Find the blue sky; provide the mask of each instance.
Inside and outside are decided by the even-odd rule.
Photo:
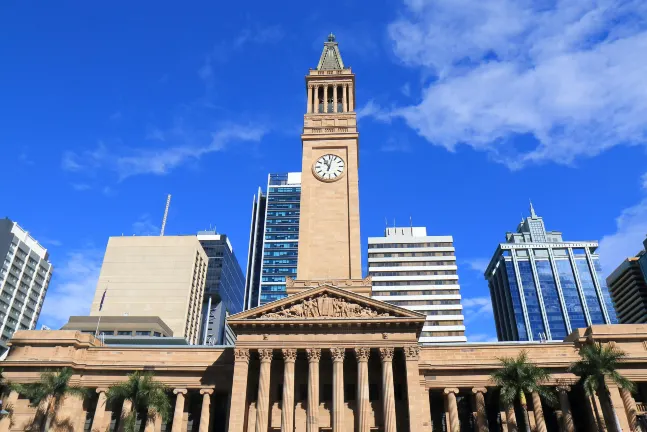
[[[600,239],[603,264],[607,271],[640,248],[647,230],[647,86],[643,85],[647,70],[647,5],[639,0],[593,2],[493,0],[382,1],[366,2],[286,2],[280,7],[268,2],[95,2],[4,3],[0,8],[0,101],[0,165],[4,179],[0,212],[19,222],[48,248],[56,268],[40,321],[56,328],[70,315],[87,313],[108,236],[158,233],[167,192],[173,197],[166,233],[183,235],[213,226],[230,236],[241,265],[245,264],[252,196],[270,172],[297,171],[300,166],[300,132],[305,104],[304,74],[316,65],[327,34],[336,33],[344,61],[357,75],[357,104],[360,121],[360,200],[364,254],[367,236],[382,235],[386,217],[390,223],[426,225],[430,234],[454,235],[469,339],[480,342],[495,337],[488,290],[481,272],[507,230],[514,230],[531,199],[550,230],[560,230],[568,240]]]

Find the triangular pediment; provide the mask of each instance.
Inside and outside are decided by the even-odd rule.
[[[324,285],[303,291],[280,300],[233,315],[228,318],[229,323],[233,325],[237,322],[254,320],[265,321],[345,320],[405,320],[424,321],[424,315],[336,287],[328,285]]]

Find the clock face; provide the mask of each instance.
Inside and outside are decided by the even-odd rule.
[[[344,171],[345,167],[344,160],[339,156],[331,154],[327,154],[318,158],[313,167],[313,172],[318,179],[325,181],[334,181],[340,178]]]

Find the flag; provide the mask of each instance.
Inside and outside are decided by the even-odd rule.
[[[100,302],[99,311],[101,311],[104,303],[107,292],[107,288],[105,289]]]

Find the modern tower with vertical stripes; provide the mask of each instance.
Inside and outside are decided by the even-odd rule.
[[[543,219],[537,215],[531,203],[529,217],[522,220],[515,233],[506,233],[506,243],[499,244],[485,272],[485,277],[488,281],[496,324],[497,336],[500,341],[525,341],[562,340],[574,330],[596,324],[617,324],[616,314],[605,280],[602,276],[597,252],[598,241],[563,241],[561,232],[546,231]]]

